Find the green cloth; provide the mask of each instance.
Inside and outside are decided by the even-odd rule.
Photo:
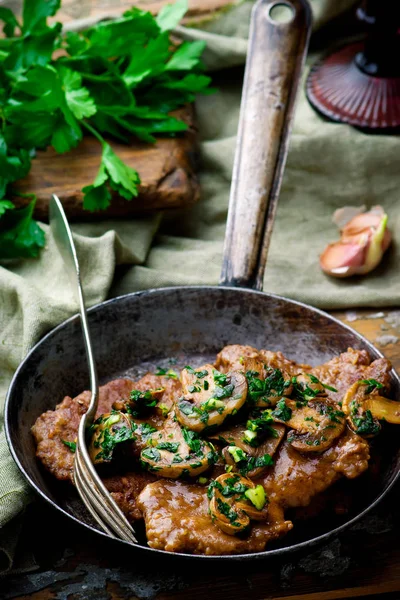
[[[326,244],[337,237],[337,232],[331,221],[331,213],[337,208],[347,204],[383,204],[389,214],[391,227],[399,243],[400,213],[397,176],[400,170],[400,141],[398,137],[368,136],[350,127],[325,122],[310,108],[301,90],[263,289],[325,308],[398,305],[400,296],[396,270],[400,244],[396,244],[382,267],[366,278],[353,281],[337,281],[326,278],[319,269],[318,256]],[[216,284],[219,277],[241,91],[241,82],[227,75],[217,94],[197,100],[197,111],[201,138],[202,168],[200,175],[202,199],[195,207],[166,215],[161,222],[160,214],[136,220],[74,225],[88,304],[101,302],[108,297],[152,287],[185,284]],[[77,310],[63,265],[49,233],[46,248],[39,259],[13,263],[0,267],[0,401],[3,401],[12,374],[29,349],[48,331]],[[185,37],[207,39],[205,60],[211,71],[244,63],[251,2],[242,3],[206,25],[207,31],[192,29],[180,30]],[[0,528],[7,523],[22,510],[31,496],[7,449],[4,432],[0,432]],[[315,24],[319,26],[355,2],[351,0],[314,0]],[[0,529],[0,546],[4,551],[0,566],[11,567],[12,548],[16,538]]]

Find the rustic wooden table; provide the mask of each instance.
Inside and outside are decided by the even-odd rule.
[[[28,548],[33,547],[36,560],[40,568],[35,572],[6,579],[0,583],[0,597],[4,600],[91,600],[189,600],[217,599],[230,600],[331,600],[357,598],[372,600],[400,600],[400,546],[398,542],[400,530],[399,504],[400,490],[399,485],[381,505],[363,520],[332,541],[305,554],[267,562],[263,561],[248,565],[239,563],[207,565],[207,569],[171,558],[167,563],[149,560],[123,550],[77,528],[64,518],[54,513],[41,503],[31,506],[20,544]],[[371,340],[393,363],[394,367],[400,370],[400,309],[378,311],[366,310],[337,313],[338,317]]]

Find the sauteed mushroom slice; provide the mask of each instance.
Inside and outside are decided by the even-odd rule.
[[[111,413],[101,415],[93,424],[90,429],[91,439],[89,446],[89,454],[92,461],[95,464],[110,463],[114,456],[115,449],[125,442],[132,441],[135,439],[133,424],[129,415],[122,412],[113,410]]]
[[[176,401],[176,417],[182,425],[196,432],[201,432],[207,427],[216,427],[222,425],[227,416],[236,414],[246,401],[247,391],[247,385],[246,378],[242,374],[235,372],[224,374],[214,369],[212,365],[208,364],[201,368],[196,370],[190,367],[185,367],[181,374],[181,380],[184,394]]]
[[[379,420],[384,420],[390,423],[396,424],[400,424],[400,403],[380,396],[378,390],[384,389],[384,385],[372,378],[367,380],[361,380],[353,384],[347,391],[343,399],[342,408],[346,415],[351,428],[358,434],[364,437],[372,437],[378,434],[381,430],[381,425]]]
[[[164,427],[149,437],[146,448],[140,453],[141,462],[144,467],[160,476],[175,479],[182,477],[195,477],[210,468],[218,458],[213,446],[200,438],[195,432],[182,428],[175,420],[173,415],[165,421]]]
[[[310,401],[302,402],[283,398],[278,403],[275,410],[270,415],[278,422],[284,423],[295,431],[289,432],[287,439],[296,450],[303,452],[322,452],[326,450],[331,446],[335,439],[342,435],[345,427],[345,416],[344,412],[340,410],[336,404],[326,399],[322,400],[316,398]]]
[[[270,459],[275,453],[284,437],[286,429],[283,425],[274,422],[268,413],[271,411],[264,411],[259,414],[251,416],[248,420],[246,424],[238,424],[226,430],[220,431],[211,436],[210,439],[214,440],[227,445],[222,452],[223,458],[232,471],[237,471],[252,477],[260,477],[271,463]],[[263,457],[269,457],[267,460]]]
[[[230,535],[234,535],[246,532],[250,526],[251,520],[256,520],[258,521],[267,519],[267,498],[263,486],[254,484],[250,479],[234,474],[230,474],[226,473],[211,482],[208,489],[208,496],[210,500],[210,515],[212,520],[221,530]]]

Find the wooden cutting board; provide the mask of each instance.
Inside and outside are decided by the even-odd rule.
[[[89,137],[84,139],[78,148],[64,155],[59,155],[51,149],[45,152],[39,152],[33,161],[31,173],[16,186],[17,191],[26,194],[35,194],[37,198],[35,217],[41,220],[48,220],[48,204],[52,193],[57,193],[61,200],[70,219],[84,219],[120,217],[162,209],[179,208],[195,203],[199,197],[199,186],[196,174],[196,132],[193,107],[187,107],[177,113],[190,125],[188,131],[176,138],[160,139],[153,145],[135,142],[128,146],[108,140],[113,148],[124,161],[139,172],[141,179],[138,198],[128,201],[114,195],[111,206],[105,211],[95,214],[84,211],[82,206],[83,196],[81,189],[94,181],[100,162],[101,148],[97,141]],[[133,5],[157,13],[163,5],[172,2],[155,0],[63,0],[61,10],[57,15],[57,19],[70,26],[73,20],[85,20],[99,17],[118,16]],[[189,0],[189,19],[206,18],[225,6],[232,4],[232,0]],[[19,12],[20,4],[19,0],[11,0],[6,4]],[[30,200],[17,197],[12,198],[17,206],[23,206]]]
[[[161,7],[166,4],[172,4],[175,0],[62,0],[62,6],[61,10],[57,15],[57,20],[67,23],[73,20],[81,19],[85,19],[89,17],[104,17],[112,15],[117,16],[121,14],[133,6],[152,12],[154,14],[158,13]],[[185,21],[207,20],[217,11],[222,10],[228,6],[232,6],[238,0],[188,0],[189,9]]]
[[[108,139],[115,152],[130,166],[139,172],[141,179],[138,197],[128,201],[115,195],[109,208],[98,213],[91,213],[83,210],[83,196],[81,189],[94,181],[99,167],[101,155],[101,146],[93,137],[86,137],[77,148],[63,155],[58,154],[52,149],[38,152],[29,175],[15,186],[18,192],[25,194],[35,194],[37,198],[35,213],[37,219],[46,221],[48,217],[48,204],[53,192],[58,195],[70,219],[96,219],[119,217],[170,208],[179,208],[195,203],[199,197],[199,186],[195,171],[197,152],[193,108],[190,106],[174,113],[189,124],[189,129],[182,135],[176,138],[160,139],[153,145],[137,141],[128,146]],[[16,196],[12,199],[19,208],[26,205],[30,200]]]

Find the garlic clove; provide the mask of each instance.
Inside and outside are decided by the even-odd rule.
[[[336,277],[346,277],[357,274],[362,275],[374,270],[382,259],[384,253],[391,243],[391,234],[387,227],[388,218],[382,207],[377,206],[367,212],[354,215],[343,227],[340,241],[328,245],[320,257],[320,265],[323,271],[329,275]],[[344,207],[353,209],[355,207]],[[338,211],[334,214],[337,216]]]
[[[361,268],[365,261],[365,257],[368,240],[362,244],[355,242],[342,243],[341,241],[328,245],[320,257],[320,266],[325,273],[338,277],[346,277],[356,273],[357,269]]]

